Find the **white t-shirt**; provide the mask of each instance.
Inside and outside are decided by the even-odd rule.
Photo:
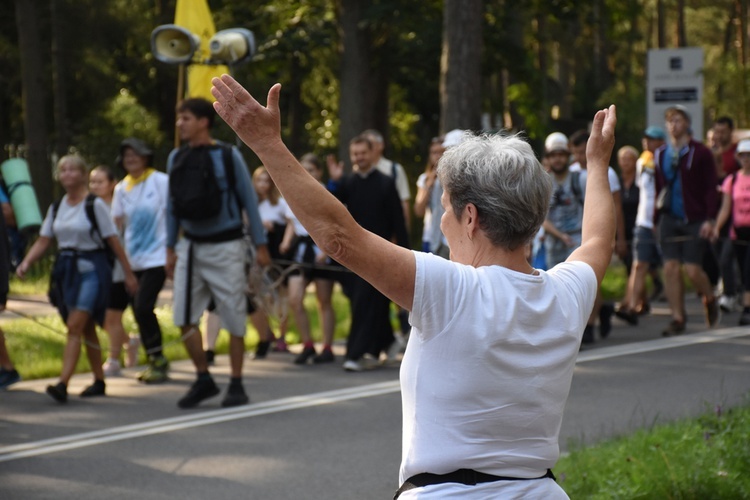
[[[59,248],[69,248],[81,251],[90,251],[102,248],[107,242],[99,242],[99,235],[94,231],[85,211],[85,198],[78,203],[72,206],[68,204],[68,194],[62,197],[53,225],[52,218],[52,207],[49,208],[44,221],[40,230],[40,235],[49,238],[56,238]],[[109,209],[102,199],[96,198],[93,205],[94,213],[101,236],[105,240],[109,237],[117,234],[116,228],[110,217]]]
[[[610,189],[612,193],[618,192],[621,190],[621,186],[619,178],[615,170],[610,166],[608,168],[608,178]],[[581,172],[580,176],[582,189],[585,197],[585,192],[587,176],[588,171],[586,169],[582,169],[579,162],[575,162],[569,166],[569,172]]]
[[[395,181],[396,187],[399,197],[402,201],[407,201],[411,199],[408,179],[404,169],[400,164],[396,163],[395,165],[396,171]],[[380,172],[389,177],[393,178],[393,170],[394,162],[382,156],[375,166]]]
[[[285,212],[285,216],[286,220],[293,224],[295,236],[299,236],[304,237],[309,235],[308,231],[304,227],[299,221],[290,208],[287,204]]]
[[[259,213],[262,223],[271,222],[276,224],[285,225],[286,223],[286,215],[288,208],[286,201],[282,198],[280,198],[275,206],[267,199],[260,202],[258,206]]]
[[[654,228],[654,215],[656,194],[655,175],[655,171],[653,167],[653,161],[651,161],[650,168],[644,166],[643,160],[639,158],[636,164],[636,184],[639,188],[639,200],[636,218],[636,227]]]
[[[403,443],[400,483],[417,473],[426,472],[441,474],[464,468],[497,475],[532,478],[543,476],[548,468],[552,468],[559,457],[558,436],[584,327],[593,307],[597,289],[596,277],[591,267],[583,262],[563,263],[534,275],[519,273],[499,266],[473,267],[459,264],[428,254],[414,252],[416,263],[414,301],[410,319],[412,330],[400,372],[403,412]],[[537,481],[498,481],[476,489],[462,485],[441,485],[428,487],[437,499],[454,487],[465,492],[461,498],[519,498],[514,493],[535,488],[535,498],[566,497],[553,480]]]
[[[121,181],[115,188],[112,205],[112,215],[113,219],[122,218],[124,229],[124,246],[133,271],[139,271],[166,265],[166,214],[169,184],[167,175],[161,172],[155,171],[149,177],[133,186],[128,192],[125,187],[125,181]]]

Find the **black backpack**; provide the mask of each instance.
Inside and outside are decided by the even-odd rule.
[[[222,192],[215,175],[213,162],[210,155],[210,151],[217,148],[221,148],[228,189],[231,193],[235,184],[234,165],[231,146],[220,143],[208,146],[191,147],[187,145],[181,147],[175,155],[173,162],[173,167],[169,174],[169,194],[172,205],[172,212],[178,219],[195,220],[205,220],[216,216],[220,213],[223,199]]]

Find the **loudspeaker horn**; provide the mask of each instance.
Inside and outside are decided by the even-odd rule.
[[[215,64],[222,64],[235,65],[244,63],[249,61],[255,53],[256,47],[254,35],[251,31],[243,28],[234,28],[217,32],[209,41],[209,49],[211,56],[209,62]]]
[[[172,24],[168,24],[159,26],[152,31],[151,38],[151,46],[152,52],[157,60],[169,64],[181,64],[190,63],[196,51],[200,46],[200,38],[183,27]]]

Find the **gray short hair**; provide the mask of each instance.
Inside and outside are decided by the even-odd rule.
[[[447,150],[438,164],[438,176],[443,187],[450,196],[452,207],[456,217],[460,217],[467,204],[471,203],[477,207],[480,227],[494,245],[513,250],[529,242],[538,231],[547,216],[552,188],[551,178],[544,170],[527,142],[518,135],[488,135],[474,136],[467,134],[466,138],[458,145]]]

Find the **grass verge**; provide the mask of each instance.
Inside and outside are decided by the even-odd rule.
[[[62,367],[62,353],[66,339],[65,326],[58,314],[39,318],[35,321],[28,319],[13,320],[3,324],[7,346],[12,360],[24,379],[28,380],[58,376]],[[154,310],[162,330],[165,356],[171,360],[187,359],[187,354],[180,339],[179,329],[173,325],[171,307],[163,306]],[[340,291],[335,291],[333,299],[333,304],[336,315],[335,339],[346,338],[350,325],[348,301]],[[321,336],[318,316],[316,312],[316,300],[314,294],[310,293],[305,297],[305,305],[309,313],[312,332],[314,340],[320,340]],[[249,322],[245,341],[246,347],[252,350],[258,341],[258,334]],[[137,332],[137,327],[130,308],[123,315],[123,323],[126,331]],[[223,354],[228,352],[228,333],[222,332],[217,340],[216,353]],[[292,344],[299,342],[299,338],[294,321],[290,318],[286,341]],[[90,372],[90,366],[83,352],[76,368],[77,373]],[[99,336],[104,359],[108,351],[109,343],[107,333],[100,329]],[[272,320],[272,328],[278,333],[278,319]],[[145,362],[145,356],[141,348],[140,361]]]
[[[555,467],[558,482],[573,499],[681,499],[731,499],[750,498],[750,405],[723,412],[720,407],[696,419],[657,426],[651,429],[638,431],[633,435],[574,451],[559,461]]]

